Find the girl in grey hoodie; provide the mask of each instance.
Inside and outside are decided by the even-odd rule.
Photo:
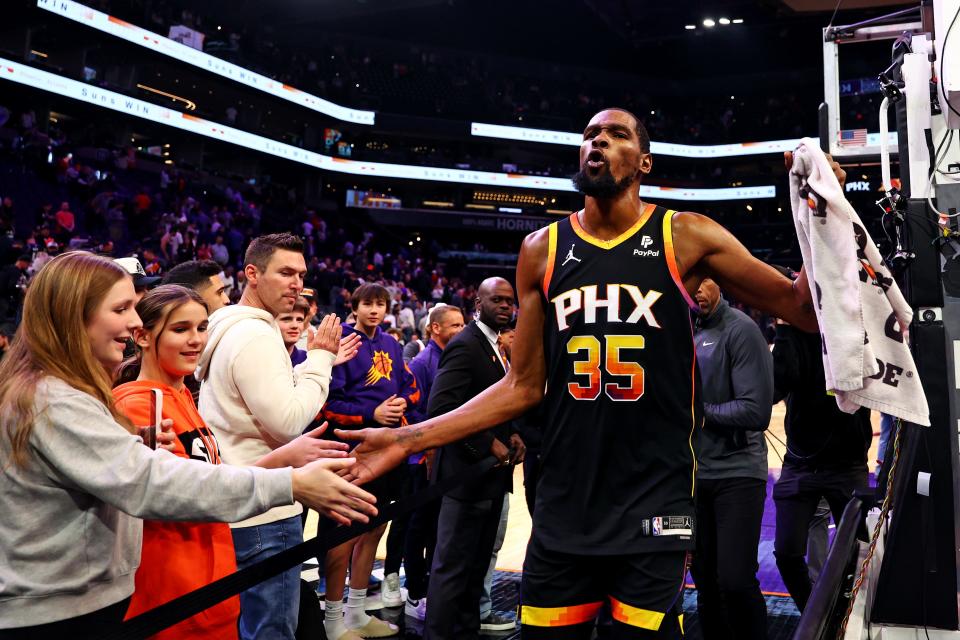
[[[374,496],[340,479],[334,471],[353,465],[353,459],[320,460],[296,470],[212,465],[144,447],[131,422],[116,410],[111,394],[111,372],[120,364],[126,341],[141,323],[134,310],[135,294],[130,276],[112,261],[84,252],[71,252],[55,258],[35,276],[24,301],[23,324],[0,366],[0,514],[0,638],[101,637],[123,620],[140,556],[142,518],[227,522],[245,519],[274,507],[300,501],[343,522],[363,521],[376,512]]]

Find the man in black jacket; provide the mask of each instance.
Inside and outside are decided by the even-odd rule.
[[[442,448],[438,454],[434,473],[439,480],[457,475],[489,455],[494,456],[504,464],[481,478],[455,489],[442,498],[437,533],[437,539],[427,596],[428,604],[424,640],[465,640],[478,637],[480,624],[478,603],[498,528],[504,495],[511,487],[513,465],[523,460],[523,444],[509,422]],[[512,319],[514,308],[514,290],[503,278],[490,278],[481,283],[477,298],[479,317],[450,341],[443,352],[429,398],[428,413],[431,418],[458,407],[504,377],[507,365],[497,349],[497,335]]]
[[[773,383],[772,361],[767,344],[758,326],[745,314],[732,308],[721,297],[718,285],[709,278],[703,280],[696,297],[700,310],[695,336],[695,347],[702,380],[705,423],[694,435],[697,458],[697,519],[696,548],[691,569],[698,591],[698,610],[705,640],[763,640],[766,636],[766,609],[757,578],[757,555],[767,483],[767,450],[763,432],[768,426],[772,407]]]
[[[812,587],[805,558],[810,524],[822,496],[828,501],[835,522],[839,523],[844,508],[855,490],[866,486],[868,480],[867,453],[872,437],[870,410],[862,408],[853,414],[844,413],[837,407],[836,398],[826,392],[820,334],[803,332],[779,322],[773,349],[775,401],[786,399],[785,423],[787,448],[781,475],[773,490],[776,512],[775,557],[784,583],[801,612],[805,607]]]

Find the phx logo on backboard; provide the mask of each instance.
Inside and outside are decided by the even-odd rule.
[[[391,357],[385,351],[376,351],[373,355],[373,362],[366,376],[365,385],[370,386],[375,384],[384,379],[389,380],[392,374],[393,364]]]

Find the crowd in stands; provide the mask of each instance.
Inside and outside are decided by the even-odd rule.
[[[30,278],[53,257],[70,249],[86,249],[108,257],[137,256],[149,276],[161,276],[178,264],[193,260],[211,260],[219,264],[232,302],[238,300],[245,286],[242,261],[247,245],[262,229],[264,210],[273,211],[269,196],[252,187],[192,183],[190,173],[164,168],[158,175],[135,171],[135,161],[111,171],[100,171],[66,153],[50,165],[5,152],[6,167],[34,191],[0,195],[0,321],[18,322],[18,308]],[[446,277],[443,264],[437,264],[435,244],[411,247],[369,230],[327,225],[329,216],[300,207],[289,223],[304,240],[308,270],[306,286],[316,291],[320,308],[335,311],[342,318],[348,316],[350,295],[363,282],[377,282],[388,288],[392,302],[387,321],[397,328],[409,309],[421,320],[431,305],[441,301],[471,311],[476,290],[460,277]],[[43,189],[47,198],[32,206],[26,203]],[[45,174],[33,175],[36,166],[44,167]],[[283,209],[298,205],[285,202]]]

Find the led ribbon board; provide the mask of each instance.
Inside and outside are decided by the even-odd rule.
[[[375,113],[371,111],[357,110],[342,106],[277,81],[129,23],[71,0],[37,0],[38,7],[138,45],[160,54],[224,77],[256,90],[261,91],[343,121],[366,125],[374,125]]]
[[[189,132],[332,172],[386,178],[392,178],[569,192],[575,191],[570,179],[373,162],[364,162],[327,156],[254,134],[67,78],[5,59],[0,58],[0,78]],[[713,201],[769,198],[775,196],[775,186],[705,189],[660,187],[643,184],[639,191],[643,197],[679,200],[700,200]]]
[[[692,158],[718,158],[754,155],[791,151],[799,145],[801,138],[792,139],[713,145],[690,145],[651,141],[651,154]],[[579,146],[583,140],[583,134],[471,122],[471,134],[475,136],[529,142]],[[874,133],[867,136],[867,145],[880,145],[880,133]],[[891,146],[895,147],[897,143],[897,132],[890,132],[889,137]]]

